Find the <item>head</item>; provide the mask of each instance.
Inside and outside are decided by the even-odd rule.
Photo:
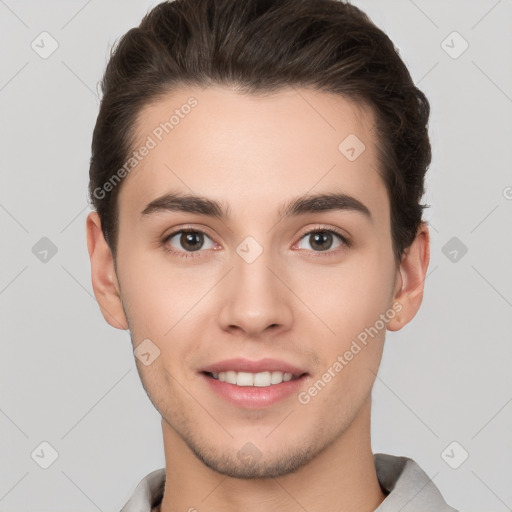
[[[422,92],[417,89],[390,39],[357,7],[334,0],[177,0],[156,5],[136,28],[129,30],[113,49],[102,83],[103,96],[93,136],[89,193],[94,212],[88,217],[87,229],[94,291],[106,320],[116,328],[129,329],[135,350],[144,341],[159,355],[147,366],[137,359],[137,366],[146,392],[168,426],[201,461],[217,471],[245,478],[284,474],[298,469],[350,428],[367,409],[387,330],[398,330],[413,318],[421,302],[428,257],[428,230],[422,221],[424,178],[431,156],[427,127],[430,105]],[[205,382],[205,367],[231,357],[280,359],[303,370],[304,376],[297,394],[267,408],[236,407],[214,394]],[[300,411],[302,422],[267,435],[293,407]],[[249,443],[257,449],[259,461],[246,465],[239,451]]]

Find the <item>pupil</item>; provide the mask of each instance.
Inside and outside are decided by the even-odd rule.
[[[324,232],[319,232],[313,234],[314,243],[312,244],[313,248],[317,243],[317,241],[319,246],[320,244],[320,250],[325,250],[329,248],[329,247],[322,247],[322,245],[324,245],[326,241],[331,243],[332,239],[332,234]],[[330,246],[330,243],[326,245]],[[323,244],[322,242],[323,239]]]
[[[186,232],[182,234],[181,241],[183,247],[187,248],[193,251],[198,250],[200,247],[202,242],[201,238],[203,234],[196,232]]]

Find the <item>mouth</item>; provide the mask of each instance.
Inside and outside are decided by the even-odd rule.
[[[248,409],[260,409],[270,407],[298,393],[305,384],[310,374],[304,370],[280,360],[270,359],[265,359],[258,361],[252,361],[241,358],[219,362],[202,369],[199,373],[207,387],[216,396],[239,408]]]
[[[201,372],[209,377],[218,381],[223,382],[241,387],[266,387],[273,386],[298,379],[307,373],[293,374],[289,372],[275,371],[266,371],[254,373],[231,370],[216,373],[212,372]]]

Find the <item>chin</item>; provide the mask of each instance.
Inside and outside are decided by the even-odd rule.
[[[203,462],[209,468],[218,473],[232,478],[243,479],[260,479],[281,477],[295,472],[312,460],[317,452],[311,447],[298,447],[294,450],[289,448],[278,453],[268,454],[263,453],[253,444],[248,442],[239,450],[231,455],[224,453],[220,454],[212,451],[197,451],[192,448],[197,458]]]

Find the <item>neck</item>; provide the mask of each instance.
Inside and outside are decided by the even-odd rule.
[[[331,444],[318,454],[315,458],[295,472],[276,478],[244,479],[231,478],[216,472],[206,466],[195,456],[177,433],[166,422],[162,420],[166,466],[166,476],[165,491],[159,512],[169,512],[203,510],[233,512],[258,512],[275,509],[284,512],[333,512],[343,510],[357,510],[361,512],[373,512],[385,497],[378,482],[370,440],[370,399],[367,400],[350,426]]]

